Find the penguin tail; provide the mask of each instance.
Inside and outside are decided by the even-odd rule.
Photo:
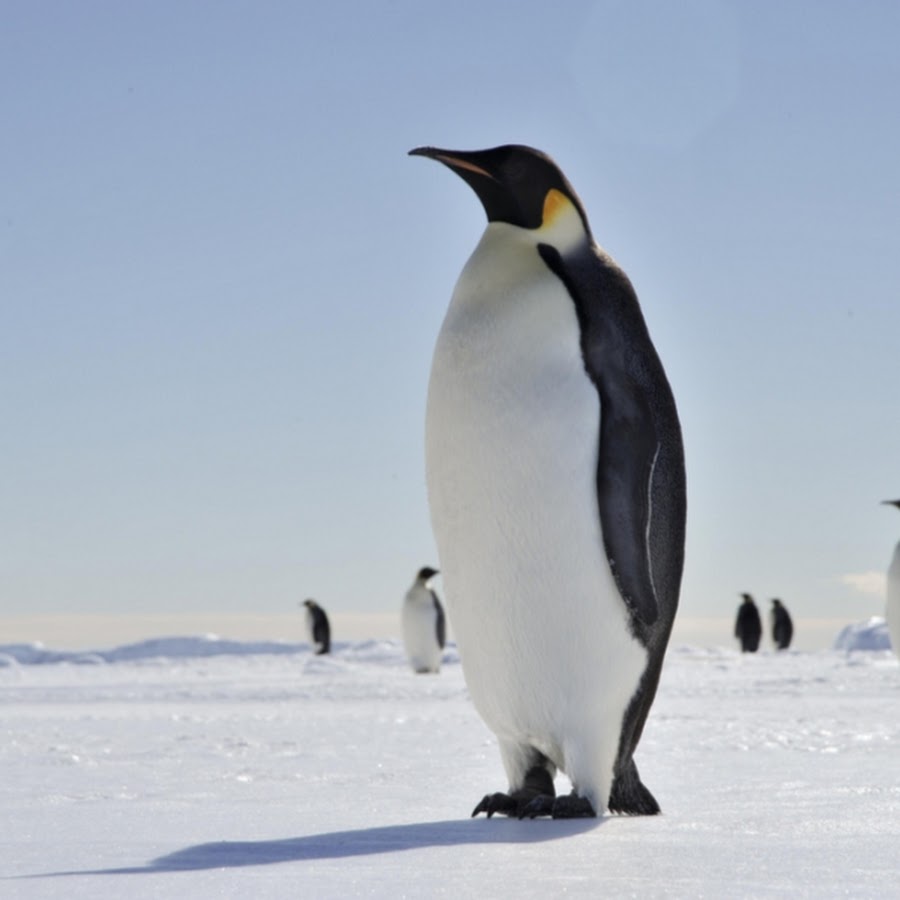
[[[660,807],[652,794],[640,779],[636,765],[632,759],[624,768],[617,772],[613,782],[608,805],[609,812],[627,815],[655,815],[660,813]]]

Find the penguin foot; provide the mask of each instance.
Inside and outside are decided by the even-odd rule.
[[[519,811],[527,805],[528,800],[500,792],[485,795],[473,810],[471,816],[475,817],[484,811],[489,819],[496,813],[512,817],[521,817]]]
[[[519,819],[529,818],[532,819],[545,816],[549,817],[553,817],[553,809],[557,799],[553,796],[544,794],[539,794],[531,799],[520,812],[518,816]]]
[[[500,792],[486,795],[473,811],[473,817],[484,811],[489,819],[495,813],[519,819],[545,817],[556,819],[595,818],[596,812],[588,800],[575,794],[559,797],[546,794],[534,794],[522,792],[514,792],[510,794]]]
[[[660,808],[655,798],[642,782],[633,759],[617,774],[614,780],[608,804],[609,812],[630,815],[655,815],[660,813]]]
[[[555,819],[588,818],[596,818],[597,814],[591,803],[585,798],[577,795],[573,792],[568,795],[556,798],[553,804],[551,815]]]
[[[541,816],[546,816],[555,819],[588,818],[596,818],[596,812],[588,800],[573,793],[567,796],[553,797],[541,795],[532,799],[520,814],[518,818],[535,818]]]
[[[555,796],[555,791],[552,776],[543,765],[536,765],[527,772],[522,787],[508,793],[499,792],[485,795],[472,812],[472,818],[484,811],[489,819],[495,813],[521,819],[527,817],[533,818],[539,815],[549,815],[549,812],[544,811],[548,803],[552,806]],[[531,812],[532,805],[535,811]]]
[[[542,817],[569,818],[574,816],[565,814],[556,814],[554,810],[558,798],[551,795],[516,792],[509,794],[499,792],[485,795],[472,812],[472,818],[483,812],[490,818],[494,813],[520,819]]]

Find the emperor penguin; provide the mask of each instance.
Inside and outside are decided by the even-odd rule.
[[[415,580],[405,596],[402,612],[402,625],[404,645],[409,663],[415,672],[421,674],[439,672],[443,649],[446,642],[446,624],[444,610],[434,590],[429,587],[429,583],[439,572],[431,567],[423,567],[417,574]]]
[[[686,496],[681,430],[672,391],[650,337],[634,289],[622,269],[594,241],[584,207],[568,180],[549,156],[528,146],[509,145],[476,152],[421,147],[410,152],[443,163],[473,188],[487,215],[487,227],[459,277],[434,349],[426,409],[426,473],[431,519],[438,548],[445,593],[467,686],[479,714],[497,737],[508,789],[483,796],[471,815],[590,817],[605,813],[656,814],[660,807],[639,776],[633,756],[653,701],[677,605],[683,564]],[[553,780],[559,770],[571,780],[571,794],[557,796]]]
[[[303,602],[306,612],[307,629],[309,638],[317,655],[328,654],[330,650],[330,624],[325,610],[312,599],[308,599]]]
[[[895,549],[894,554],[887,573],[886,600],[886,618],[893,652],[900,659],[900,542]],[[889,500],[882,503],[900,508],[900,500]]]
[[[771,613],[772,641],[778,650],[788,649],[791,643],[793,635],[793,623],[789,612],[780,599],[773,599]]]
[[[762,633],[762,621],[757,607],[751,595],[747,593],[741,593],[742,602],[738,609],[735,625],[735,636],[740,642],[742,652],[750,652],[754,653],[758,650]]]

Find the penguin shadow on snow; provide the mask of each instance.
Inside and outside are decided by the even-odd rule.
[[[293,838],[255,841],[219,841],[189,846],[157,858],[142,866],[45,873],[19,877],[33,878],[84,875],[115,875],[148,874],[257,866],[281,863],[362,857],[426,848],[474,845],[543,843],[586,833],[599,827],[606,819],[602,817],[593,819],[549,820],[522,820],[502,818],[471,820],[454,820],[385,826],[330,832]]]

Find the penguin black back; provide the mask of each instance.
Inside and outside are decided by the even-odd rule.
[[[307,610],[307,614],[310,625],[310,635],[318,655],[328,654],[330,650],[330,624],[325,610],[315,601],[311,599],[306,599],[303,604]]]
[[[778,650],[788,649],[791,643],[793,635],[793,623],[790,615],[787,609],[779,599],[772,599],[772,640]]]
[[[762,625],[758,610],[750,594],[742,593],[743,601],[738,610],[735,627],[735,635],[740,642],[742,652],[757,652],[762,632]]]

